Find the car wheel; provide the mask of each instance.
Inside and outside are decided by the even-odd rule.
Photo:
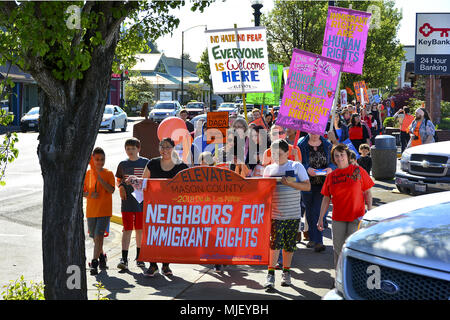
[[[111,127],[112,128],[108,131],[113,132],[115,131],[115,121],[112,121]]]
[[[124,123],[124,125],[122,129],[120,130],[123,132],[125,132],[127,128],[127,120],[125,120]]]

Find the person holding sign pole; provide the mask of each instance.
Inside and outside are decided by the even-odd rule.
[[[177,158],[173,154],[175,143],[171,138],[165,138],[159,143],[159,148],[161,156],[160,157],[151,159],[147,164],[144,170],[143,178],[161,178],[170,179],[174,177],[179,172],[189,167],[185,163],[176,161]],[[158,267],[156,262],[150,262],[150,267],[144,272],[144,276],[149,277],[153,277],[158,271]],[[171,276],[172,272],[169,267],[169,263],[163,263],[162,270],[163,274],[167,276]]]
[[[274,163],[266,167],[264,171],[264,177],[279,177],[281,184],[278,183],[272,199],[272,222],[270,240],[270,250],[268,272],[267,278],[264,287],[269,289],[274,287],[275,283],[275,269],[280,250],[283,252],[283,261],[282,286],[288,286],[291,284],[290,267],[294,251],[296,247],[296,238],[300,220],[301,212],[300,203],[301,191],[309,191],[311,186],[307,172],[300,162],[288,160],[289,150],[289,144],[284,140],[279,139],[273,142],[271,146]]]

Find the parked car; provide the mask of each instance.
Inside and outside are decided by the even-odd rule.
[[[158,101],[154,106],[150,112],[149,117],[152,120],[156,122],[160,122],[166,118],[172,116],[176,116],[179,112],[181,110],[181,106],[179,102],[175,100],[173,101]]]
[[[23,116],[21,119],[20,124],[22,132],[27,132],[25,131],[32,130],[39,131],[39,112],[40,108],[38,107],[34,107],[31,109],[25,114]]]
[[[128,121],[127,115],[119,106],[113,105],[106,105],[105,108],[101,125],[99,130],[105,129],[110,130],[108,131],[113,132],[118,128],[120,128],[122,132],[125,132],[127,127]]]
[[[234,113],[239,114],[239,107],[237,104],[229,102],[223,102],[225,103],[221,103],[217,109],[217,111],[226,111],[230,113],[228,114]]]
[[[206,122],[207,118],[207,114],[203,114],[196,116],[189,121],[194,125],[194,130],[196,127],[196,125],[199,120],[203,120],[201,121]]]
[[[327,300],[448,300],[450,296],[450,215],[450,192],[440,192],[401,200],[377,207],[366,213],[360,225],[360,229],[346,240],[337,263],[335,281],[335,289],[327,293],[322,299]]]
[[[191,119],[196,116],[207,112],[207,109],[205,103],[201,102],[189,102],[188,104],[187,102],[186,108],[185,108],[188,113],[188,118]]]
[[[415,195],[439,191],[446,191],[450,190],[450,141],[431,143],[405,149],[400,160],[400,168],[395,175],[395,183],[399,191],[405,193],[410,193]]]
[[[249,115],[254,108],[255,108],[254,104],[250,104],[246,103],[247,114],[248,113]],[[242,114],[246,113],[245,112],[243,103],[241,103],[237,105],[239,109],[239,113]]]

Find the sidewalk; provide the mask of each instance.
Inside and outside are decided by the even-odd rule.
[[[133,234],[129,252],[129,270],[125,272],[118,270],[117,265],[121,257],[121,238],[122,226],[118,223],[111,223],[110,234],[105,240],[104,246],[108,259],[108,270],[102,271],[96,276],[91,276],[87,270],[89,298],[93,300],[97,299],[97,289],[93,286],[98,280],[106,289],[101,291],[102,296],[114,300],[238,300],[294,300],[299,299],[318,300],[328,292],[334,281],[334,276],[331,233],[330,228],[325,231],[324,243],[328,249],[321,253],[316,253],[311,249],[307,249],[305,240],[299,243],[293,259],[291,272],[292,278],[292,287],[280,287],[281,271],[276,271],[276,284],[274,292],[267,293],[262,286],[266,279],[267,267],[243,265],[235,266],[226,266],[221,274],[214,272],[211,265],[170,264],[174,275],[170,278],[158,273],[154,278],[147,278],[143,276],[144,269],[138,268],[135,263],[136,246]],[[86,254],[88,258],[92,256],[93,245],[91,240],[87,238],[86,247]]]

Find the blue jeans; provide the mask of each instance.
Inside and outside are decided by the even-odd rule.
[[[306,211],[305,212],[306,218],[308,225],[308,232],[310,241],[316,243],[323,244],[323,232],[318,230],[317,225],[320,215],[320,210],[323,196],[320,192],[320,188],[313,185],[311,191],[302,191],[302,197],[305,204]],[[326,221],[326,215],[323,220]]]

